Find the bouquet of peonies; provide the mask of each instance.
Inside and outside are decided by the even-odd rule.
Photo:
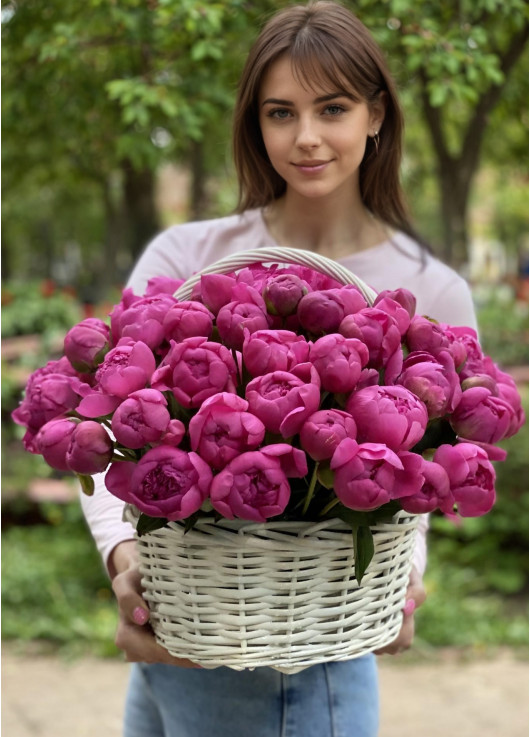
[[[66,333],[63,357],[34,372],[27,383],[25,397],[13,414],[14,421],[26,428],[25,449],[41,455],[52,468],[78,473],[85,491],[91,493],[92,475],[104,471],[107,490],[140,511],[137,530],[139,536],[180,520],[189,530],[201,519],[237,518],[263,524],[268,520],[343,520],[353,531],[357,581],[361,581],[374,551],[370,526],[391,519],[400,510],[416,515],[439,509],[447,515],[476,516],[488,513],[495,501],[495,472],[491,462],[505,457],[495,443],[517,432],[524,418],[515,382],[483,353],[473,329],[446,325],[416,314],[415,297],[405,289],[381,292],[371,301],[356,284],[345,284],[308,267],[253,264],[233,273],[202,274],[187,300],[172,295],[183,283],[164,277],[153,278],[141,297],[128,288],[110,314],[110,325],[96,318],[85,319]]]

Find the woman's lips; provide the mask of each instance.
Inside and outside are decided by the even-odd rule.
[[[305,174],[317,174],[323,171],[327,166],[331,162],[327,161],[315,161],[313,162],[306,161],[302,162],[296,162],[293,164],[298,171]]]

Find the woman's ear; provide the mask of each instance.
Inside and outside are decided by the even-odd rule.
[[[381,91],[375,101],[371,104],[370,109],[371,116],[370,117],[370,125],[371,129],[377,131],[381,130],[385,116],[387,100],[387,96],[385,91]]]

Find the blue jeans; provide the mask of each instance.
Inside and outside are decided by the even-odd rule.
[[[268,668],[239,672],[224,667],[213,670],[183,669],[174,666],[133,664],[126,706],[124,737],[377,737],[379,716],[377,670],[375,656],[367,655],[354,660],[317,665],[292,675],[285,675]]]

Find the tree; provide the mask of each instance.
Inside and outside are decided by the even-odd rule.
[[[430,139],[436,162],[440,196],[440,213],[443,230],[444,258],[458,267],[467,260],[469,203],[473,182],[479,168],[485,138],[493,111],[501,100],[510,79],[527,48],[528,36],[528,3],[523,0],[452,0],[448,2],[392,0],[376,4],[371,0],[361,0],[355,6],[394,61],[402,84],[408,109],[419,105]],[[519,97],[520,110],[524,105],[522,98],[527,88],[524,84]]]

